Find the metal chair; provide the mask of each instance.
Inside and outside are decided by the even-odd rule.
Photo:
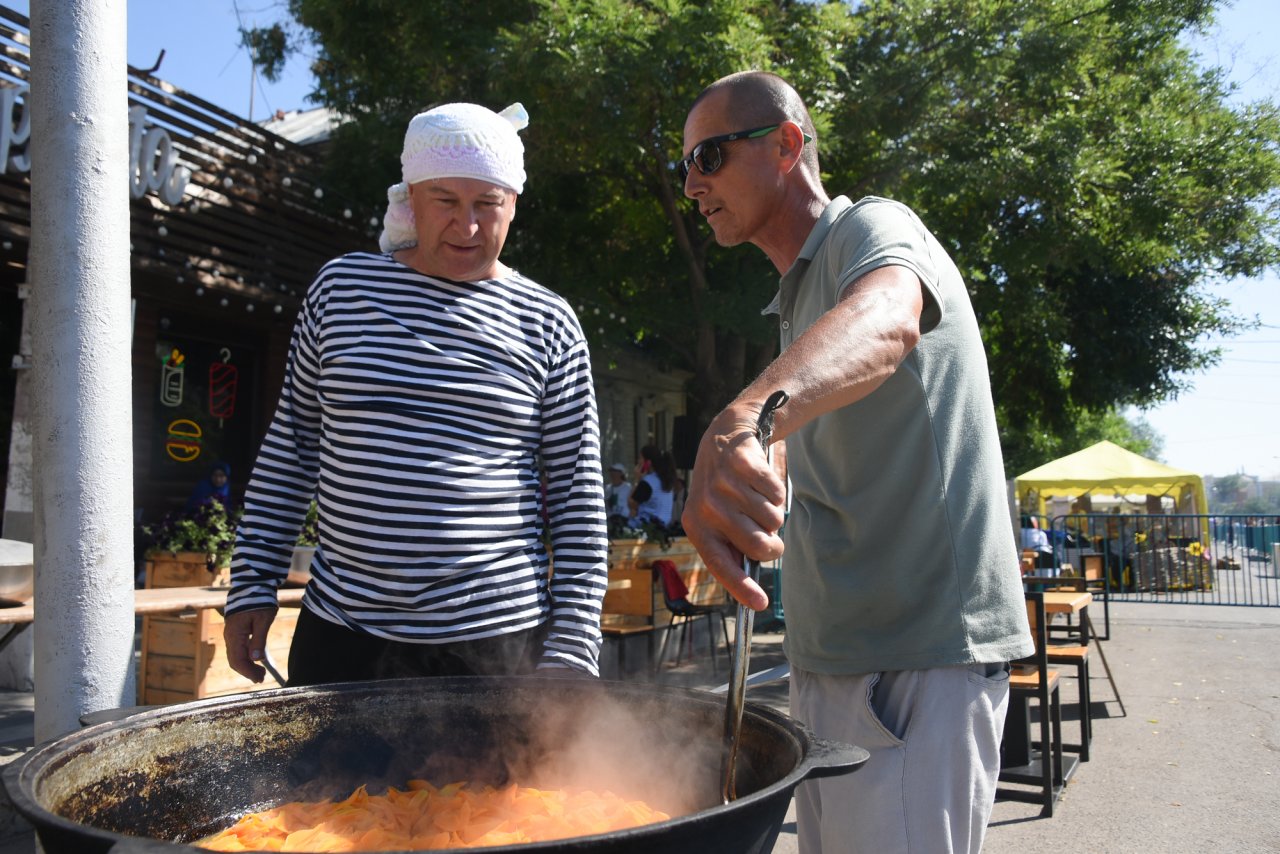
[[[665,628],[662,645],[654,665],[655,672],[660,669],[666,658],[667,645],[673,629],[680,628],[675,665],[679,666],[683,648],[690,624],[700,617],[707,617],[708,640],[714,674],[718,667],[713,623],[718,617],[727,649],[730,645],[724,612],[720,606],[695,604],[688,601],[688,590],[674,562],[669,560],[658,560],[653,563],[653,571],[659,575],[665,603],[671,615],[671,620]]]
[[[1047,625],[1043,592],[1027,592],[1026,597],[1028,617],[1036,649],[1032,656],[1013,663],[1010,679],[1010,703],[1001,749],[1001,768],[998,778],[996,798],[1038,803],[1043,806],[1042,815],[1051,816],[1067,777],[1062,749],[1061,710],[1058,671],[1049,668],[1047,658]],[[1038,701],[1039,742],[1033,745],[1030,736],[1027,703],[1032,698]],[[1036,786],[1038,792],[999,786],[1000,782]]]

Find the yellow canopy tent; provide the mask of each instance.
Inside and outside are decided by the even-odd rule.
[[[1019,504],[1028,513],[1034,505],[1038,514],[1044,515],[1046,500],[1054,497],[1077,498],[1083,495],[1148,495],[1173,497],[1178,512],[1196,515],[1208,514],[1208,507],[1202,478],[1193,472],[1177,469],[1141,456],[1108,441],[1102,441],[1085,449],[1058,459],[1018,476],[1014,482]]]

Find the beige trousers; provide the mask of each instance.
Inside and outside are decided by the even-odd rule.
[[[978,854],[993,805],[999,765],[999,746],[1008,703],[1008,667],[1003,664],[981,664],[924,670],[833,676],[792,669],[790,693],[791,714],[820,736],[861,746],[871,753],[867,764],[850,774],[802,782],[796,793],[799,854]]]

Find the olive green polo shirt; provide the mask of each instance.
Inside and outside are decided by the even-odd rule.
[[[953,261],[911,210],[897,202],[871,197],[855,203],[841,196],[830,202],[782,283],[777,301],[783,349],[834,306],[847,286],[872,270],[893,264],[909,268],[922,280],[924,300],[920,341],[896,372],[868,397],[812,421],[785,439],[793,504],[785,527],[782,584],[788,658],[795,666],[815,672],[841,674],[914,669],[1015,659],[1031,652],[985,354],[967,290]]]

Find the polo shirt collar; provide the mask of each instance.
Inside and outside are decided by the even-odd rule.
[[[812,260],[819,248],[826,239],[832,227],[841,214],[853,205],[848,197],[842,195],[832,199],[826,207],[811,231],[797,258],[797,263],[801,260],[808,262]],[[792,269],[787,272],[786,276],[790,276],[797,265],[793,263]]]
[[[782,286],[799,278],[824,242],[835,222],[848,208],[852,207],[852,202],[848,197],[841,195],[831,200],[813,227],[793,264],[781,278]],[[776,314],[780,313],[781,289],[775,295],[771,303],[761,311],[761,315]]]

